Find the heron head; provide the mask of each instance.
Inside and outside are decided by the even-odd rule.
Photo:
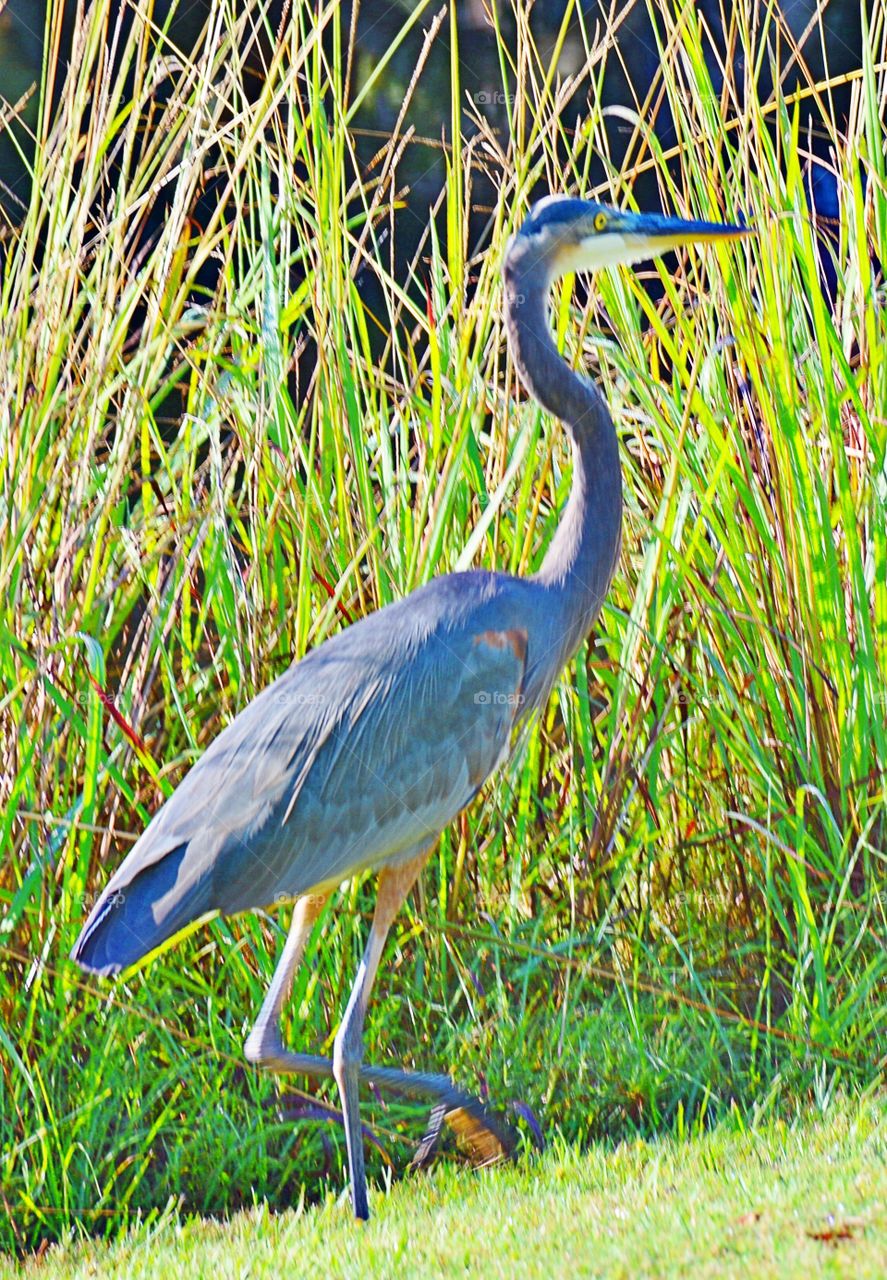
[[[686,244],[731,239],[751,233],[752,229],[744,225],[715,223],[656,214],[624,212],[607,205],[588,200],[555,195],[545,198],[534,204],[528,216],[509,244],[507,259],[524,267],[545,264],[551,276],[641,261]]]

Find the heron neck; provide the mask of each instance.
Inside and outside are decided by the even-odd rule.
[[[535,579],[555,594],[564,609],[565,649],[573,653],[594,623],[613,575],[621,543],[621,472],[617,438],[607,404],[597,387],[576,375],[558,353],[551,336],[547,304],[551,276],[543,264],[521,269],[505,260],[506,322],[511,350],[524,385],[543,408],[560,420],[572,441],[573,464],[571,493],[554,537]]]

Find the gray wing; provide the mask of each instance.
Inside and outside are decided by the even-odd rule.
[[[119,968],[110,932],[127,935],[119,950],[129,964],[198,917],[215,910],[232,913],[336,883],[354,873],[430,843],[474,795],[509,750],[512,728],[519,713],[527,658],[527,633],[519,627],[501,630],[482,627],[486,610],[471,611],[462,625],[403,625],[408,616],[394,607],[379,612],[316,649],[260,694],[215,740],[157,814],[107,886],[72,953],[81,963],[108,972]]]

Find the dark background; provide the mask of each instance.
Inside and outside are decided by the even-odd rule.
[[[13,104],[35,84],[39,87],[46,0],[8,0],[0,15],[0,98]],[[502,90],[500,68],[482,0],[456,0],[460,35],[462,90],[502,130],[507,128],[506,108],[496,100]],[[605,105],[633,105],[629,77],[642,97],[655,72],[658,58],[646,2],[639,0],[618,31],[619,56],[613,50],[607,60],[603,92]],[[358,155],[367,163],[379,148],[379,137],[393,128],[422,43],[424,18],[408,36],[362,109],[357,123]],[[814,77],[840,76],[861,64],[861,25],[859,0],[830,0],[823,17],[829,67],[825,68],[818,26],[802,45],[803,57]],[[448,22],[444,22],[415,92],[407,119],[421,136],[432,139],[446,138],[450,129],[450,63]],[[358,13],[357,52],[353,65],[354,89],[364,81],[401,28],[412,7],[410,0],[364,0]],[[400,180],[409,184],[411,202],[423,225],[443,182],[442,152],[417,144],[409,148],[399,167]],[[20,220],[29,197],[29,177],[7,130],[0,137],[0,211],[7,222]],[[176,8],[170,36],[185,49],[193,44],[210,10],[211,0],[186,0]],[[531,12],[531,28],[542,50],[553,42],[562,20],[567,0],[536,0]],[[816,12],[816,0],[786,0],[781,7],[786,24],[798,39]],[[582,46],[575,21],[563,49],[562,66],[567,71],[580,63]],[[717,41],[722,43],[721,5],[715,0],[703,0],[698,5]],[[655,117],[655,129],[664,147],[672,141],[672,123],[666,107]],[[582,9],[591,30],[610,0],[583,0]],[[838,121],[845,110],[850,90],[843,86],[832,96]],[[404,243],[397,248],[406,260],[411,254],[418,229],[412,234],[405,218]],[[32,128],[37,121],[38,93],[36,89],[22,115]],[[822,213],[829,200],[828,182],[820,172],[816,199]],[[499,5],[503,30],[515,30],[511,6],[488,0]],[[162,24],[169,12],[170,0],[155,0],[155,21]],[[580,91],[566,109],[565,121],[584,108]],[[619,124],[613,120],[612,153],[617,162],[620,154]],[[269,10],[272,26],[279,22],[284,0],[276,0]],[[758,92],[767,96],[773,88],[767,68]],[[351,20],[350,6],[343,3],[342,26],[346,31]],[[29,148],[27,133],[18,125],[17,138],[26,152]],[[799,77],[796,68],[785,81],[789,93]],[[462,126],[468,135],[475,129],[466,113]],[[67,4],[68,31],[76,3]],[[604,177],[602,168],[591,179]],[[715,58],[709,61],[716,76]]]

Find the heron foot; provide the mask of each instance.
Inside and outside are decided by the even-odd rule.
[[[399,1096],[435,1100],[425,1138],[420,1146],[420,1165],[430,1160],[444,1120],[465,1141],[479,1162],[485,1164],[513,1156],[516,1148],[516,1135],[509,1124],[491,1112],[475,1097],[457,1088],[445,1074],[410,1072],[395,1068],[360,1064],[359,1080]],[[295,1053],[284,1047],[276,1028],[269,1027],[263,1031],[259,1028],[254,1029],[245,1045],[245,1055],[250,1062],[264,1070],[282,1074],[304,1074],[316,1079],[334,1078],[333,1059],[315,1055]]]
[[[432,1108],[426,1126],[426,1131],[410,1162],[410,1166],[415,1169],[424,1170],[430,1166],[436,1154],[447,1112],[445,1106],[440,1103],[435,1103]]]

